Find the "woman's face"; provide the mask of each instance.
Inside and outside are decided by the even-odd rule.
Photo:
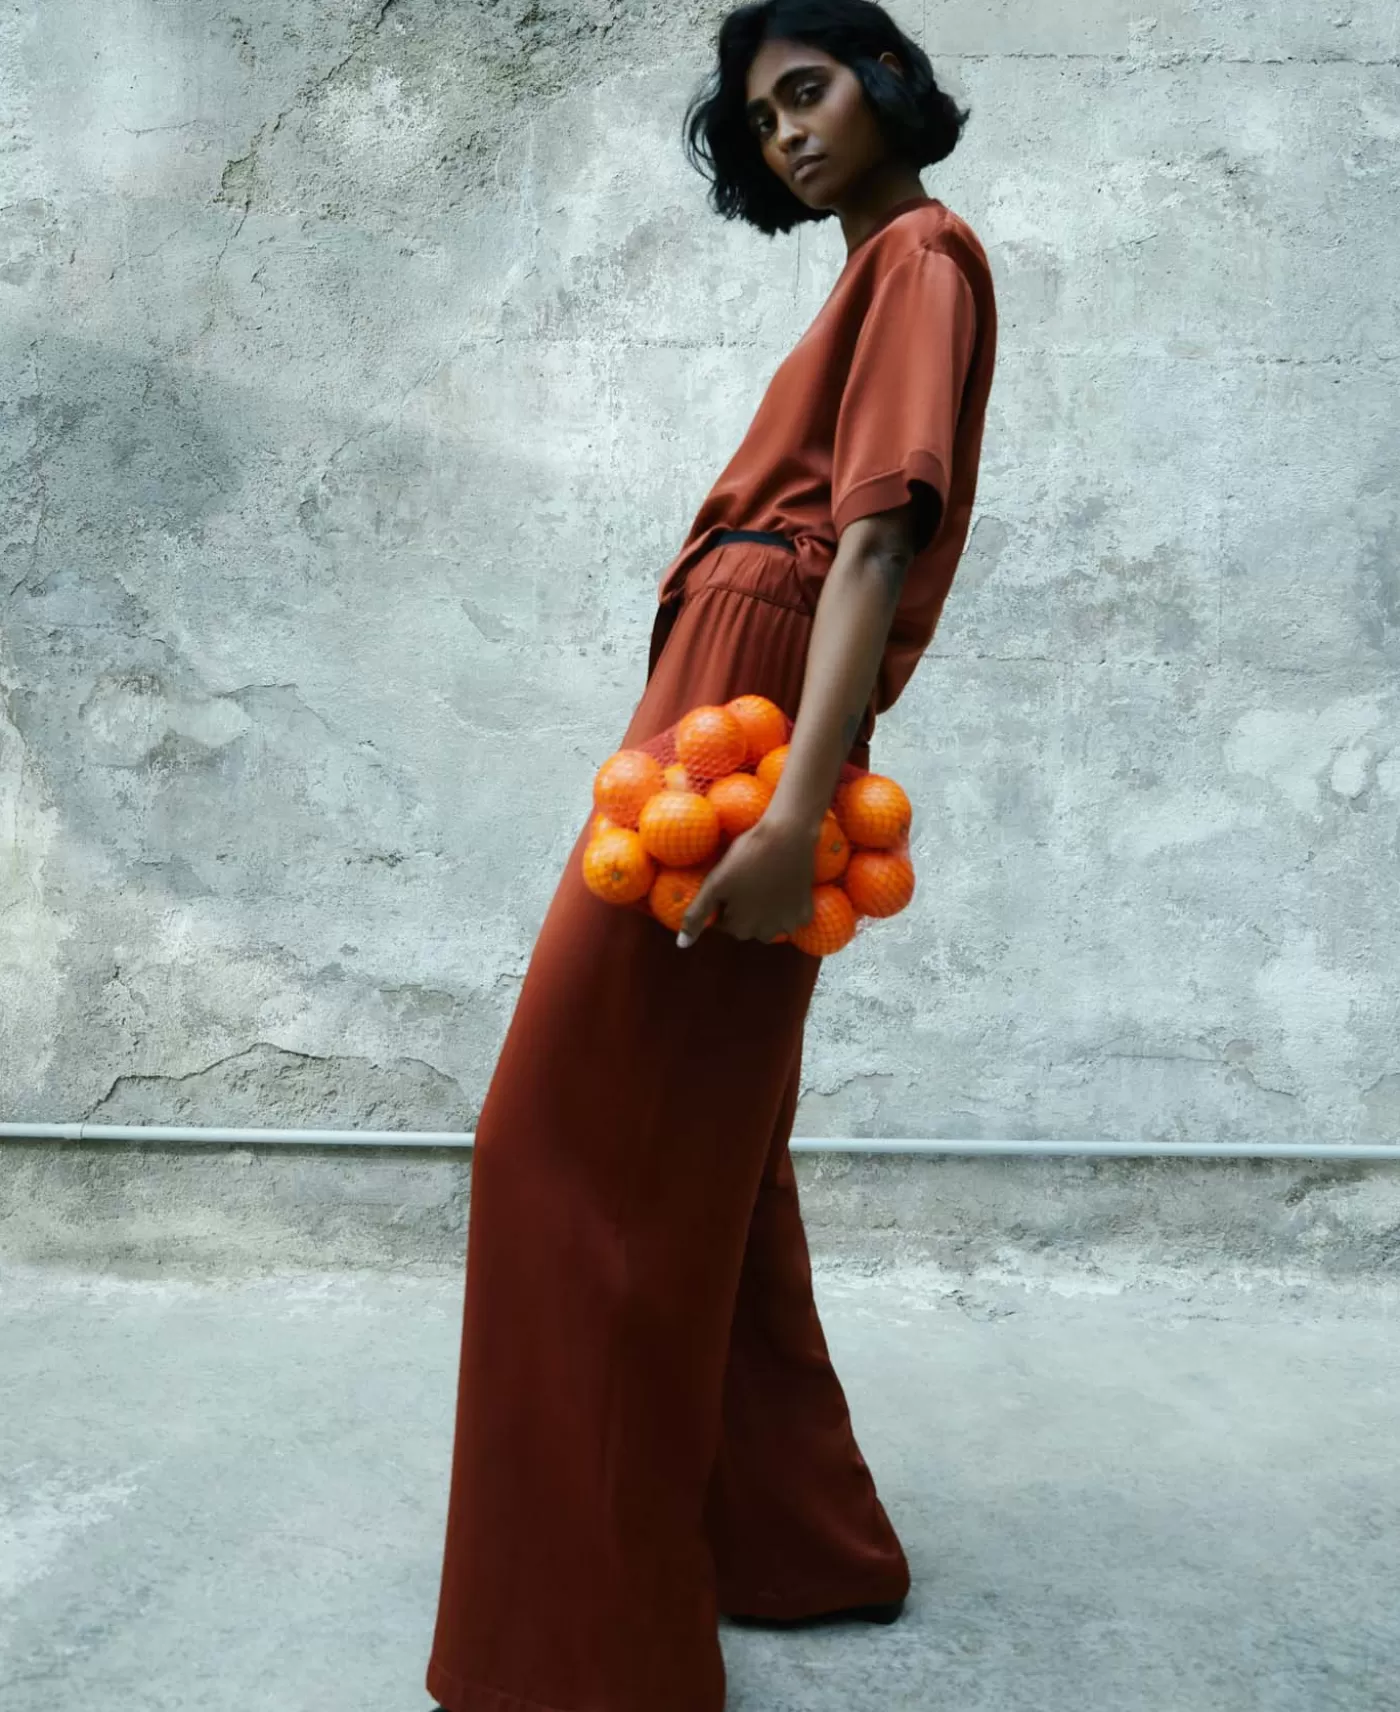
[[[746,109],[749,125],[766,163],[798,198],[810,206],[824,208],[840,203],[853,185],[888,158],[889,150],[855,74],[842,62],[804,43],[780,39],[764,42],[751,62],[746,82]],[[896,70],[901,69],[895,55],[887,52],[879,58]],[[802,162],[810,157],[814,163],[802,170]]]

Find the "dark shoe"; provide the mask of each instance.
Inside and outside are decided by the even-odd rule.
[[[847,1621],[861,1621],[884,1625],[892,1624],[899,1618],[905,1606],[905,1598],[893,1602],[855,1606],[796,1618],[772,1618],[725,1614],[728,1621],[741,1626],[788,1629],[801,1628]]]

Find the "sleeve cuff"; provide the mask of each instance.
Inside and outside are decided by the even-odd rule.
[[[851,487],[834,503],[832,514],[833,524],[838,538],[849,525],[860,518],[900,507],[912,497],[909,483],[914,480],[925,482],[938,493],[942,510],[940,516],[946,515],[949,486],[948,476],[940,458],[923,448],[908,453],[900,467],[862,480]]]

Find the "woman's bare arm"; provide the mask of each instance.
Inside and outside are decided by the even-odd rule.
[[[767,812],[817,837],[843,764],[854,741],[871,695],[911,555],[909,504],[899,509],[859,519],[843,532],[819,599],[811,634],[802,691],[786,764]]]
[[[718,926],[737,937],[768,940],[810,921],[816,839],[872,691],[913,547],[913,501],[901,507],[857,520],[843,532],[820,594],[812,628],[799,707],[790,740],[789,755],[770,804],[757,825],[736,839],[708,877],[683,919],[679,944],[691,944],[714,911],[720,911]]]

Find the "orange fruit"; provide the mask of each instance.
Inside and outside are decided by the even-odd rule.
[[[681,763],[676,762],[664,768],[664,788],[668,790],[683,791],[688,791],[693,788],[685,768]]]
[[[776,789],[791,745],[784,743],[765,752],[758,762],[756,768],[756,776],[769,786],[770,790]]]
[[[732,699],[724,705],[743,727],[747,743],[746,765],[753,766],[771,749],[784,743],[789,735],[789,723],[784,711],[769,699],[761,695],[749,694]]]
[[[836,799],[836,812],[847,835],[854,845],[888,850],[908,837],[912,820],[912,808],[906,793],[892,778],[868,772],[840,787]]]
[[[905,908],[913,896],[915,883],[913,866],[906,852],[892,850],[868,849],[854,851],[841,882],[858,914],[874,917],[888,917]]]
[[[814,914],[807,924],[792,930],[791,940],[803,951],[816,956],[828,955],[845,947],[855,935],[857,918],[850,899],[839,885],[821,884],[813,888]]]
[[[602,832],[614,829],[618,824],[600,812],[593,815],[590,827],[590,837],[595,837]]]
[[[627,828],[616,827],[593,838],[586,847],[582,859],[584,881],[590,891],[606,902],[617,904],[632,903],[646,896],[655,879],[655,864],[643,846],[639,834]]]
[[[639,834],[646,852],[665,866],[681,868],[704,864],[717,850],[722,832],[717,809],[706,797],[695,792],[680,792],[665,790],[651,797],[642,809],[639,822]]]
[[[849,843],[835,814],[829,809],[825,814],[815,850],[814,878],[817,883],[825,883],[835,880],[846,868],[851,853]]]
[[[703,705],[690,710],[676,723],[675,740],[677,758],[685,767],[693,781],[708,783],[737,770],[743,765],[747,754],[747,738],[744,726],[725,706]]]
[[[661,868],[649,892],[649,901],[652,912],[656,919],[674,932],[680,931],[685,913],[694,899],[710,868],[697,866],[686,868]],[[718,915],[718,911],[713,911],[706,925],[711,925]]]
[[[654,794],[665,787],[664,769],[652,755],[640,750],[624,749],[615,753],[602,764],[595,776],[593,793],[595,807],[621,827],[637,829],[641,807]]]
[[[724,832],[733,837],[753,827],[761,817],[772,795],[771,789],[753,774],[739,770],[715,781],[706,794],[716,809]]]

